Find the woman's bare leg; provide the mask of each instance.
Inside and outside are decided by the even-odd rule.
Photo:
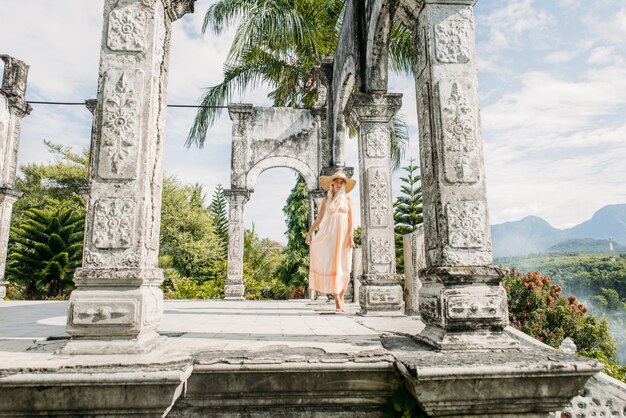
[[[343,311],[343,306],[341,303],[341,299],[339,294],[334,294],[334,298],[336,306],[336,311],[339,312]]]
[[[341,303],[342,310],[345,310],[345,297],[346,289],[343,289],[340,293],[339,295]]]

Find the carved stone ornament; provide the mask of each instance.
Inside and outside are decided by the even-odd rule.
[[[241,237],[242,229],[239,224],[234,224],[236,225],[232,225],[229,231],[229,258],[233,260],[239,260],[242,254],[242,248]]]
[[[123,301],[97,300],[87,300],[83,301],[77,301],[71,305],[72,319],[72,324],[77,325],[95,324],[118,325],[134,325],[137,321],[138,305],[138,301]]]
[[[386,239],[380,238],[375,238],[370,241],[369,245],[370,249],[370,259],[372,264],[388,264],[392,262],[392,255],[390,250],[391,246],[390,241]]]
[[[373,305],[392,304],[397,304],[401,302],[401,294],[398,287],[393,287],[385,288],[375,287],[368,290],[368,300],[369,304]]]
[[[383,227],[388,225],[389,216],[390,210],[388,200],[389,202],[389,189],[387,179],[386,170],[377,167],[373,167],[368,170],[369,204],[371,225],[375,227]]]
[[[440,93],[444,106],[442,110],[442,123],[444,146],[444,168],[446,180],[453,183],[462,182],[473,183],[479,180],[479,165],[476,142],[477,131],[475,114],[477,110],[473,106],[472,93],[468,82],[455,82],[451,84],[440,83]]]
[[[140,52],[145,48],[146,42],[147,14],[144,12],[142,4],[137,2],[122,8],[111,11],[109,18],[109,24],[107,36],[107,46],[114,51]]]
[[[485,242],[485,225],[486,211],[482,202],[478,201],[460,201],[462,202],[450,203],[446,207],[448,230],[448,241],[450,246],[457,248],[482,248]]]
[[[439,62],[446,64],[460,64],[470,62],[472,52],[471,47],[471,42],[473,34],[473,20],[470,8],[462,10],[456,14],[449,17],[435,27],[435,35],[436,57]]]
[[[505,297],[498,297],[498,295],[479,297],[472,295],[457,295],[455,296],[450,296],[446,302],[447,307],[446,314],[447,319],[451,321],[462,321],[482,319],[500,319],[507,315],[505,311],[506,307],[504,303]]]
[[[96,248],[105,249],[109,249],[130,248],[133,242],[134,230],[134,219],[136,203],[132,199],[102,198],[96,201],[94,209],[93,243]]]
[[[130,73],[115,71],[109,71],[105,75],[104,99],[102,121],[101,152],[99,158],[99,175],[106,179],[132,179],[136,177],[138,166],[137,162],[140,134],[140,113],[143,83],[143,72],[137,70]]]
[[[389,150],[389,131],[387,127],[377,124],[373,127],[367,128],[364,134],[367,156],[372,158],[383,157],[387,157]]]
[[[245,151],[243,141],[235,139],[233,139],[232,150],[232,165],[234,169],[243,169],[245,163],[244,159],[245,155]]]

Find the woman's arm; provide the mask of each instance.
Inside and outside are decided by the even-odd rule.
[[[355,246],[353,239],[353,222],[352,209],[351,200],[349,196],[345,196],[347,197],[348,209],[348,235],[346,238],[346,247],[349,248],[354,248]]]
[[[307,245],[310,245],[313,232],[316,230],[322,221],[323,217],[324,217],[326,201],[326,197],[324,197],[320,206],[320,209],[318,215],[316,219],[307,233],[306,239],[305,241]]]

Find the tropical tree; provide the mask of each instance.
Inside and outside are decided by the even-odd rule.
[[[275,106],[310,108],[315,103],[317,91],[314,69],[326,57],[335,53],[346,0],[221,0],[211,5],[205,15],[203,33],[209,28],[217,35],[221,35],[236,24],[235,36],[225,64],[223,81],[207,89],[201,100],[201,105],[187,139],[187,144],[203,146],[208,128],[214,123],[223,106],[231,100],[235,94],[264,85],[270,88],[269,98],[273,100]],[[391,71],[410,73],[412,66],[411,31],[396,22],[392,30],[389,57]],[[407,138],[406,125],[402,119],[396,119],[393,125],[396,129],[392,139],[397,168],[401,159],[401,153]]]
[[[209,206],[209,213],[212,215],[215,228],[215,232],[220,239],[223,247],[224,255],[225,257],[226,255],[229,233],[229,220],[227,216],[227,202],[225,198],[223,188],[221,184],[218,184],[215,188],[211,202]]]
[[[160,235],[160,255],[171,255],[171,265],[182,277],[190,277],[199,282],[216,279],[216,274],[222,270],[217,267],[224,258],[221,242],[217,235],[209,209],[204,206],[201,186],[183,186],[176,180],[172,178],[165,178],[163,185],[162,215]]]
[[[406,174],[401,180],[401,195],[397,197],[394,207],[394,229],[396,252],[396,257],[397,271],[401,274],[404,270],[403,235],[410,233],[415,231],[418,225],[422,224],[423,220],[422,211],[423,211],[422,202],[421,179],[417,173],[419,169],[414,163],[414,159],[411,159],[408,166],[402,168]]]
[[[285,283],[291,286],[306,286],[308,282],[309,266],[309,249],[305,241],[309,226],[309,210],[308,191],[305,179],[302,175],[298,174],[296,185],[292,189],[283,210],[286,216],[287,231],[286,232],[288,243],[284,250],[285,260],[278,272]]]
[[[267,238],[262,239],[256,234],[254,224],[251,229],[245,229],[244,234],[244,277],[246,281],[245,297],[248,299],[286,299],[288,295],[288,289],[284,282],[279,277],[278,270],[285,261],[286,255],[282,251],[282,245]]]
[[[8,252],[7,277],[9,282],[20,289],[23,296],[29,299],[43,299],[53,297],[62,297],[74,288],[72,280],[74,271],[81,261],[84,223],[84,216],[72,208],[68,202],[62,202],[56,206],[47,206],[42,209],[32,208],[22,212],[23,220],[19,225],[11,228],[10,244]]]

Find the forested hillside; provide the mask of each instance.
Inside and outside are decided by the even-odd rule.
[[[563,293],[576,296],[590,311],[609,320],[611,328],[611,333],[618,346],[618,359],[622,364],[626,364],[626,255],[619,255],[613,259],[608,256],[585,254],[587,255],[548,255],[532,257],[517,257],[499,258],[495,260],[496,264],[515,269],[523,274],[533,271],[539,271],[542,275],[551,277],[553,283],[560,285],[563,289]]]

